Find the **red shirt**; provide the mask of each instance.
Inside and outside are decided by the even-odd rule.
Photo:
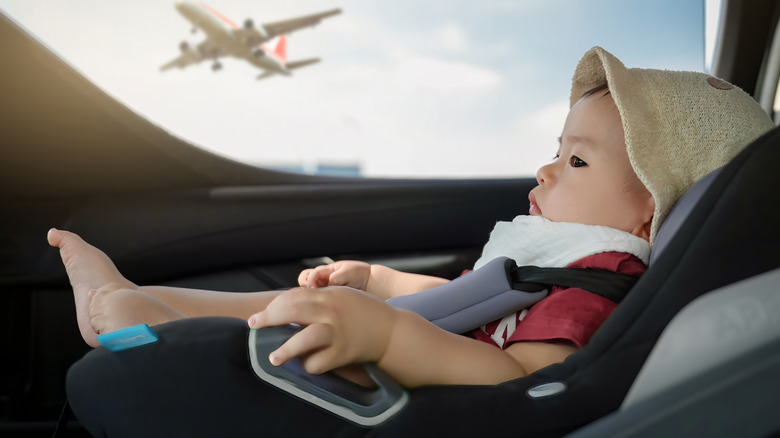
[[[532,306],[493,322],[471,332],[470,337],[493,344],[503,349],[516,342],[547,342],[568,344],[581,347],[587,344],[593,334],[613,311],[617,304],[608,299],[578,288],[553,287],[549,295]],[[648,269],[637,257],[630,254],[617,252],[607,252],[585,257],[567,266],[573,268],[590,268],[603,269],[636,276],[640,276]]]

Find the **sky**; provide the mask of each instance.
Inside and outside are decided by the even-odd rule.
[[[179,55],[179,45],[184,39],[195,45],[205,37],[202,32],[191,34],[191,26],[167,0],[0,0],[0,8],[107,92],[168,131],[196,145],[225,156],[258,165],[315,167],[322,164],[357,166],[365,177],[510,177],[531,175],[553,157],[568,108],[569,83],[578,60],[591,46],[601,45],[629,66],[701,71],[705,69],[705,0],[489,0],[478,2],[466,0],[387,1],[349,0],[207,0],[207,4],[238,24],[251,17],[256,25],[339,7],[344,13],[288,36],[288,60],[321,57],[322,62],[295,71],[292,77],[276,76],[257,82],[258,69],[238,59],[225,59],[222,71],[213,72],[208,61],[182,70],[159,71],[160,66]]]

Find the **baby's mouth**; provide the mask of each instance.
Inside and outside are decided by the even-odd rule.
[[[529,215],[534,216],[541,216],[542,212],[536,201],[536,199],[535,195],[532,190],[529,194],[529,201],[530,205],[529,210]]]

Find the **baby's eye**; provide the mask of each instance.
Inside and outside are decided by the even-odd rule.
[[[577,168],[578,167],[582,167],[587,166],[587,163],[583,161],[583,160],[576,156],[572,156],[569,161],[569,164],[573,167]]]

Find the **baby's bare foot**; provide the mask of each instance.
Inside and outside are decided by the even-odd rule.
[[[47,238],[50,245],[60,249],[60,254],[73,290],[79,329],[82,336],[87,343],[93,347],[99,345],[96,339],[97,335],[91,327],[89,312],[89,292],[111,283],[120,285],[124,288],[137,289],[136,285],[124,278],[106,254],[82,240],[78,235],[65,231],[51,229],[48,233]]]
[[[122,288],[120,284],[109,284],[97,290],[90,292],[89,315],[92,332],[99,334],[106,333],[132,326],[143,324],[155,325],[184,318],[185,316],[158,299],[139,290]]]

